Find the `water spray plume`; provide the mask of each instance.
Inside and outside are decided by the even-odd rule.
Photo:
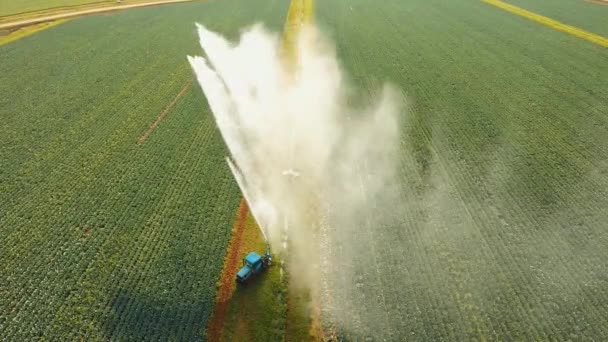
[[[358,229],[369,229],[369,218],[362,225],[361,214],[375,210],[369,204],[370,199],[381,200],[381,194],[395,184],[393,180],[399,137],[399,119],[402,109],[403,98],[393,87],[385,86],[377,91],[378,99],[370,98],[363,109],[351,106],[354,87],[348,86],[333,47],[314,26],[307,25],[301,29],[296,40],[295,63],[286,63],[278,34],[272,33],[257,25],[245,30],[236,45],[201,25],[197,25],[201,45],[206,57],[187,57],[202,88],[230,154],[226,160],[262,231],[275,252],[281,253],[288,262],[291,277],[297,282],[317,291],[336,283],[330,270],[348,257],[350,242]],[[343,252],[339,257],[332,251],[337,244]]]

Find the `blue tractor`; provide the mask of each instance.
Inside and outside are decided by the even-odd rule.
[[[269,267],[272,261],[272,258],[269,251],[268,251],[262,256],[255,252],[250,252],[243,260],[243,267],[239,271],[236,276],[236,281],[241,284],[245,283],[254,276],[260,273],[268,267]]]

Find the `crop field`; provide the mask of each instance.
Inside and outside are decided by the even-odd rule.
[[[225,1],[132,10],[111,15],[79,18],[0,47],[0,114],[3,120],[0,136],[0,336],[9,340],[32,340],[42,336],[49,340],[152,339],[192,340],[204,336],[206,321],[212,311],[217,279],[241,194],[224,161],[225,149],[199,89],[190,85],[159,125],[141,145],[137,142],[193,77],[185,56],[199,51],[193,21],[202,21],[220,32],[235,35],[241,26],[261,20],[278,30],[282,26],[287,6],[278,1],[236,2]]]
[[[608,340],[608,48],[508,12],[484,1],[400,0],[316,0],[315,21],[331,38],[352,85],[371,95],[385,79],[400,88],[408,101],[402,120],[398,183],[392,185],[400,210],[382,208],[379,198],[367,198],[372,214],[361,212],[360,226],[341,227],[330,236],[335,259],[347,261],[326,271],[337,275],[322,303],[322,319],[345,340]],[[233,39],[243,27],[261,21],[274,31],[283,31],[290,0],[217,0],[129,10],[113,14],[78,18],[0,46],[0,334],[0,340],[198,340],[206,338],[241,196],[223,157],[228,154],[204,97],[184,56],[201,53],[194,27],[195,20]],[[260,283],[235,293],[226,307],[221,340],[300,339],[309,321],[299,316],[290,321],[290,301],[281,276],[274,268]],[[608,6],[580,0],[509,0],[508,3],[607,38],[608,34]],[[264,247],[250,215],[239,254]],[[0,16],[15,13],[12,1],[0,0]],[[363,159],[358,166],[361,182],[372,182]],[[354,237],[350,246],[340,245],[344,236]]]
[[[608,228],[608,92],[608,50],[478,1],[385,1],[371,5],[366,0],[317,2],[317,20],[325,25],[336,40],[341,59],[358,87],[371,89],[386,78],[405,90],[411,108],[404,121],[400,183],[402,210],[388,225],[362,236],[357,255],[350,265],[334,270],[361,281],[355,293],[333,292],[336,305],[346,306],[344,324],[352,323],[353,335],[392,339],[402,335],[417,340],[579,340],[585,338],[600,340],[608,339]],[[589,27],[608,27],[608,21],[577,18],[577,13],[570,13],[570,25],[586,19]],[[588,10],[608,14],[607,6],[581,3]],[[374,223],[396,214],[379,210]],[[365,227],[351,227],[344,235],[355,235],[355,229],[366,232]],[[546,14],[560,5],[569,1],[553,1]],[[375,302],[381,303],[379,310],[370,310]]]

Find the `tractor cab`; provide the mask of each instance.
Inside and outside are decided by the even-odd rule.
[[[269,265],[271,261],[271,257],[268,253],[263,257],[255,252],[250,252],[243,260],[243,266],[237,274],[236,279],[237,282],[242,283],[246,282],[250,278],[254,275],[262,272]]]

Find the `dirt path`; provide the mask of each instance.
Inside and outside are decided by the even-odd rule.
[[[246,221],[249,210],[246,202],[243,198],[240,203],[236,220],[234,225],[232,237],[228,249],[221,276],[220,277],[220,283],[213,312],[208,326],[207,333],[208,340],[213,342],[220,341],[221,335],[229,305],[229,301],[232,295],[235,285],[235,277],[240,264],[239,253],[246,225]]]
[[[152,1],[148,2],[131,4],[111,6],[88,9],[51,15],[47,15],[35,18],[14,21],[0,24],[0,29],[9,29],[27,26],[35,24],[73,17],[120,10],[141,7],[184,2],[190,2],[194,0],[161,0],[159,1]]]
[[[184,86],[181,90],[176,96],[169,104],[157,117],[155,121],[151,124],[143,135],[139,138],[137,143],[140,145],[143,144],[148,137],[159,124],[162,120],[176,103],[179,99],[188,89],[192,83],[194,79],[190,79]]]
[[[584,1],[595,4],[602,5],[608,5],[608,0],[584,0]]]

